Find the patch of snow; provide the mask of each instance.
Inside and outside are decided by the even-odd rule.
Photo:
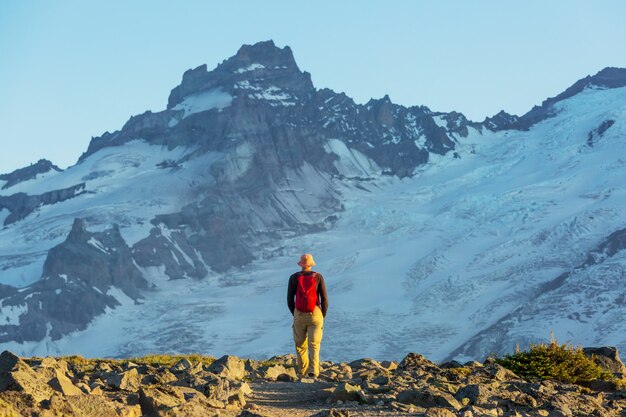
[[[243,73],[256,70],[259,69],[263,69],[266,67],[265,66],[259,63],[253,63],[248,66],[244,68],[240,68],[235,71],[235,72],[240,74]]]
[[[275,86],[271,86],[266,88],[255,93],[248,94],[249,99],[250,98],[268,101],[272,106],[282,105],[283,106],[291,106],[296,104],[293,100],[292,96],[281,89]]]
[[[214,109],[220,110],[229,106],[232,102],[232,96],[220,88],[207,90],[194,94],[185,97],[182,102],[173,107],[172,110],[183,110],[184,112],[183,119],[189,116],[189,115]]]
[[[348,177],[362,176],[367,177],[382,172],[375,162],[357,150],[350,148],[343,142],[337,139],[329,139],[324,146],[327,153],[333,153],[339,157],[339,161],[335,161],[334,165],[341,175]]]
[[[433,119],[437,125],[438,126],[443,128],[447,130],[447,121],[445,120],[443,115],[438,115],[440,116],[433,116]]]
[[[91,237],[88,241],[87,243],[102,252],[106,254],[110,253],[109,252],[105,246],[99,241],[93,237]]]

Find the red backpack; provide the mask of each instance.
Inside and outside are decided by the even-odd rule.
[[[297,310],[304,312],[313,312],[318,301],[317,286],[317,272],[312,274],[300,274],[297,278],[297,290],[295,300],[295,306]]]

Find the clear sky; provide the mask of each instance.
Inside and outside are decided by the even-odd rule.
[[[554,96],[579,79],[608,66],[626,67],[626,0],[429,1],[409,0],[260,1],[68,0],[0,0],[0,174],[46,157],[63,168],[73,164],[86,148],[91,137],[121,128],[131,115],[165,109],[170,90],[180,82],[184,70],[206,63],[210,69],[234,54],[242,44],[271,39],[280,47],[290,45],[300,68],[311,73],[315,86],[342,91],[360,103],[389,94],[391,101],[405,105],[426,105],[436,111],[457,110],[477,121],[502,109],[520,115],[549,96]]]

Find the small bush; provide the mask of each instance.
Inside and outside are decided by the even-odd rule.
[[[594,380],[610,380],[614,378],[612,374],[595,363],[593,359],[584,354],[582,347],[574,347],[568,344],[559,344],[554,340],[547,344],[541,344],[531,345],[529,351],[521,351],[496,359],[496,362],[520,376],[531,379],[552,379],[570,383],[582,383]]]

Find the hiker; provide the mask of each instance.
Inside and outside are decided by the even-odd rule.
[[[307,376],[315,378],[319,377],[319,352],[323,334],[323,325],[328,307],[328,300],[323,275],[311,270],[315,263],[311,254],[303,254],[298,264],[303,270],[290,276],[288,287],[287,304],[293,316],[293,334],[297,356],[298,369],[301,377]]]

